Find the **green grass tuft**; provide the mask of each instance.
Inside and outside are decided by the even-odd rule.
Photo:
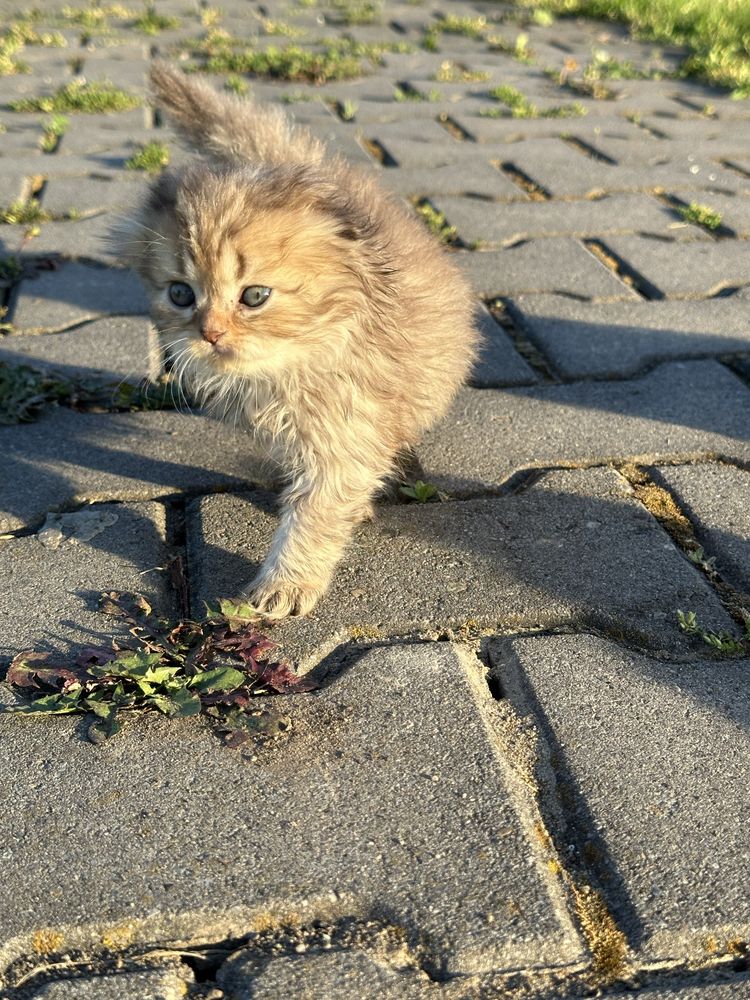
[[[85,82],[76,80],[62,86],[51,96],[36,98],[28,98],[11,102],[10,107],[16,112],[53,112],[84,113],[123,112],[139,106],[142,102],[140,98],[116,87],[109,82]]]
[[[708,206],[695,202],[691,202],[689,206],[678,207],[678,211],[684,221],[694,223],[702,226],[710,230],[715,230],[722,224],[722,215]]]
[[[438,239],[443,244],[455,244],[457,240],[457,232],[456,227],[449,225],[444,214],[436,209],[427,199],[416,200],[414,206],[416,211],[428,228]]]
[[[147,4],[139,17],[134,20],[133,27],[144,34],[153,36],[164,30],[178,27],[180,23],[179,18],[166,16],[158,14],[153,4]]]
[[[523,6],[547,11],[554,14],[584,16],[628,23],[637,35],[689,47],[692,51],[681,67],[681,74],[698,77],[710,83],[731,89],[738,98],[750,97],[750,3],[744,0],[627,0],[516,0]]]
[[[40,142],[41,149],[46,153],[50,153],[54,152],[59,144],[60,139],[67,129],[69,125],[69,121],[64,115],[56,114],[51,118],[43,123],[43,133]]]
[[[169,162],[169,151],[165,144],[155,141],[150,141],[125,162],[126,169],[144,171],[153,175],[159,174]]]
[[[16,225],[24,225],[31,226],[51,220],[51,214],[43,209],[39,201],[35,197],[26,199],[20,199],[13,202],[6,208],[0,210],[0,223]]]
[[[586,109],[578,103],[562,105],[544,109],[540,109],[515,88],[508,85],[503,85],[489,90],[489,96],[503,104],[507,107],[514,118],[562,118],[579,117],[586,114]],[[506,113],[499,109],[491,109],[481,109],[480,114],[486,117],[498,117]]]

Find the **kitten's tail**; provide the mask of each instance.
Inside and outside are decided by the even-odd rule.
[[[302,162],[316,164],[322,161],[326,148],[306,130],[295,127],[279,109],[259,106],[252,101],[227,94],[220,94],[207,84],[186,75],[164,61],[154,61],[151,68],[150,79],[157,101],[192,145],[227,160],[258,160],[270,163]]]

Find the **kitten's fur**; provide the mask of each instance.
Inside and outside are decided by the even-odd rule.
[[[150,293],[153,320],[173,358],[177,377],[185,379],[200,400],[248,425],[259,446],[284,470],[288,485],[283,493],[280,523],[265,563],[245,592],[268,618],[309,612],[327,587],[354,525],[370,514],[373,495],[394,470],[398,456],[444,413],[474,359],[477,340],[470,287],[421,223],[378,187],[375,177],[329,155],[313,135],[290,124],[281,112],[223,94],[163,63],[154,64],[151,77],[157,100],[184,134],[206,157],[186,169],[161,175],[120,239],[124,258],[142,275]],[[172,306],[167,289],[175,280],[189,284],[196,294],[195,308]],[[255,284],[274,289],[265,305],[253,310],[239,303],[244,289]]]

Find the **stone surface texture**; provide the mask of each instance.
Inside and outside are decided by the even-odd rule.
[[[0,0],[0,220],[0,277],[0,839],[0,1000],[248,1000],[252,998],[543,1000],[594,996],[721,1000],[749,997],[748,842],[750,533],[747,498],[750,473],[750,102],[684,72],[687,47],[635,37],[626,23],[543,15],[508,3],[330,0],[76,5],[50,0],[26,18],[18,3]],[[253,452],[247,432],[192,408],[178,391],[163,409],[147,409],[129,386],[165,373],[144,287],[120,256],[110,236],[155,180],[134,155],[157,142],[176,171],[196,158],[147,94],[153,55],[197,71],[214,87],[278,109],[377,180],[410,211],[426,203],[445,218],[445,251],[468,278],[483,343],[467,385],[416,445],[408,482],[419,497],[421,478],[439,492],[424,504],[408,500],[401,483],[385,484],[371,520],[357,525],[327,592],[308,616],[257,625],[318,689],[252,700],[290,720],[291,730],[230,749],[209,718],[130,713],[122,732],[99,746],[88,741],[91,718],[13,715],[23,694],[2,679],[14,656],[29,649],[74,663],[85,645],[135,642],[127,624],[98,610],[101,591],[140,591],[171,622],[195,616],[248,585],[273,543],[283,472]],[[75,80],[116,85],[139,102],[126,112],[13,111],[13,102],[52,95]],[[219,71],[221,57],[269,49],[293,59],[279,75]],[[308,80],[299,57],[335,39],[344,47]],[[720,215],[718,228],[683,216],[693,202]],[[695,613],[699,635],[680,631],[677,612]],[[501,99],[511,86],[529,103],[513,109]]]

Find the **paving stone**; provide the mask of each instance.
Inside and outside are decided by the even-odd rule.
[[[464,241],[485,244],[503,244],[540,236],[566,236],[593,237],[609,233],[651,232],[675,235],[675,223],[682,225],[676,212],[646,194],[620,194],[593,200],[516,202],[512,204],[494,203],[473,199],[438,196],[434,201]],[[688,226],[693,238],[701,233],[692,226]],[[750,198],[747,211],[750,217]]]
[[[474,159],[469,170],[463,162],[417,168],[387,168],[382,170],[380,177],[381,184],[393,192],[407,196],[427,196],[457,194],[475,195],[490,199],[507,199],[528,200],[527,194],[487,160]]]
[[[473,369],[470,379],[472,385],[479,388],[506,385],[528,385],[538,381],[538,376],[516,351],[510,338],[485,308],[481,307],[478,313],[478,325],[483,337],[479,358]]]
[[[563,296],[545,295],[526,295],[513,299],[509,307],[514,320],[542,351],[559,373],[570,377],[634,374],[648,365],[666,359],[750,351],[750,330],[746,302],[736,297],[694,301],[629,301],[605,303],[579,302]]]
[[[740,178],[713,162],[695,157],[677,156],[664,162],[620,166],[596,160],[574,149],[562,140],[539,138],[515,144],[507,155],[509,161],[554,196],[584,196],[596,191],[652,190],[658,187],[678,191],[684,188],[711,187],[729,192],[741,190],[743,186]]]
[[[113,619],[97,612],[97,599],[104,590],[136,591],[146,594],[166,615],[174,612],[174,600],[165,571],[170,556],[165,540],[165,514],[162,505],[148,502],[139,504],[96,504],[75,512],[51,516],[40,533],[0,541],[0,564],[6,585],[2,602],[2,626],[0,630],[0,655],[4,658],[26,649],[66,651],[72,642],[80,645],[106,643],[113,633],[124,634],[125,630]]]
[[[460,252],[455,255],[455,260],[472,283],[477,294],[483,297],[520,294],[526,292],[560,292],[589,298],[612,299],[637,299],[636,295],[630,287],[620,280],[576,240],[569,238],[548,238],[531,240],[495,251]]]
[[[571,122],[567,119],[563,120],[552,118],[522,119],[512,118],[493,118],[482,116],[480,112],[473,114],[466,113],[465,107],[461,106],[451,111],[458,123],[474,136],[478,143],[497,145],[501,142],[509,145],[529,139],[544,137],[560,138],[571,130]],[[590,120],[586,117],[575,120],[575,133],[595,145],[601,136],[611,135],[617,138],[640,139],[641,133],[635,131],[635,126],[622,114],[613,109],[610,116],[601,116]],[[496,101],[490,106],[498,107]],[[570,103],[566,100],[560,103]]]
[[[90,978],[61,979],[47,983],[29,995],[29,1000],[145,1000],[184,1000],[190,984],[195,980],[186,966],[175,966],[150,969],[136,972],[121,972],[100,975]]]
[[[715,557],[717,568],[723,578],[736,587],[750,593],[750,516],[747,505],[748,488],[750,484],[750,474],[745,470],[729,466],[713,464],[702,464],[660,468],[656,472],[659,482],[671,491],[695,528],[697,536],[709,556]]]
[[[523,967],[568,966],[581,960],[582,948],[533,830],[533,813],[526,789],[500,753],[493,734],[497,711],[475,654],[459,647],[434,644],[412,647],[395,646],[367,654],[318,693],[283,699],[294,726],[282,743],[251,747],[244,755],[225,748],[203,719],[169,720],[150,716],[133,721],[105,747],[91,747],[76,732],[76,720],[0,718],[5,753],[0,764],[0,784],[13,789],[14,809],[3,814],[3,843],[44,842],[44,852],[14,852],[0,894],[0,932],[6,960],[29,949],[29,940],[39,928],[57,928],[67,949],[97,944],[109,930],[130,944],[170,940],[217,940],[284,925],[333,925],[346,918],[398,928],[408,954],[447,975]],[[70,850],[84,835],[89,846],[83,853]]]
[[[34,423],[0,428],[0,450],[3,454],[5,475],[0,483],[0,532],[41,524],[48,511],[63,508],[84,500],[126,499],[139,500],[181,492],[195,492],[227,487],[246,488],[258,471],[250,456],[247,436],[209,418],[168,411],[109,414],[77,413],[62,407]]]
[[[750,284],[750,266],[744,243],[731,241],[669,242],[637,236],[612,236],[606,238],[605,245],[647,280],[655,297],[675,295],[703,296],[713,294],[724,288]]]
[[[363,951],[347,950],[305,955],[286,956],[274,959],[259,969],[257,960],[239,953],[231,963],[225,964],[220,971],[219,980],[228,1000],[277,1000],[281,997],[324,997],[328,1000],[349,1000],[353,997],[364,1000],[419,1000],[436,994],[434,983],[422,971],[413,968],[399,969],[389,966],[386,961],[380,961]],[[443,988],[438,991],[441,998],[455,991]]]
[[[739,379],[714,361],[668,362],[642,377],[626,381],[550,385],[502,390],[462,390],[444,420],[426,435],[417,451],[429,479],[455,494],[471,493],[490,484],[502,484],[517,470],[561,464],[602,462],[639,457],[656,462],[661,459],[719,454],[742,460],[750,458],[750,393]]]
[[[706,961],[706,940],[716,934],[719,940],[745,936],[750,917],[750,904],[743,879],[750,857],[744,777],[750,764],[750,709],[746,681],[750,660],[701,660],[679,664],[651,660],[593,636],[552,636],[496,643],[491,654],[499,682],[516,710],[534,717],[546,743],[538,773],[549,795],[553,773],[566,790],[568,821],[563,835],[566,844],[572,839],[598,869],[599,884],[613,916],[640,962]]]
[[[40,226],[36,235],[29,236],[25,226],[9,225],[0,227],[0,246],[5,252],[23,256],[77,259],[111,266],[118,264],[118,258],[110,244],[109,235],[113,220],[112,215],[102,214],[84,219],[47,222]]]
[[[8,336],[0,338],[0,361],[4,362],[29,364],[36,368],[52,369],[64,375],[128,380],[138,382],[145,378],[158,376],[161,366],[161,356],[156,336],[147,317],[110,317],[105,319],[96,320],[64,333]]]
[[[643,507],[634,500],[629,486],[613,471],[598,469],[549,473],[522,494],[513,497],[476,499],[448,504],[402,505],[379,508],[376,523],[360,526],[328,592],[310,618],[288,620],[275,626],[273,635],[305,670],[354,637],[417,633],[437,634],[470,621],[487,628],[549,627],[564,624],[604,630],[665,648],[684,649],[687,642],[676,627],[675,609],[698,604],[712,621],[730,622],[700,574],[683,557]],[[236,594],[249,583],[268,550],[276,519],[270,499],[262,493],[246,497],[212,496],[193,503],[190,533],[192,600],[196,609],[224,594]],[[602,571],[602,555],[606,549],[606,571]]]
[[[62,330],[75,324],[105,315],[135,315],[148,313],[149,305],[142,284],[132,272],[119,269],[100,267],[75,261],[64,261],[56,270],[39,272],[35,279],[23,281],[11,319],[15,328],[22,333]],[[95,218],[87,222],[99,222]]]
[[[748,1000],[750,996],[750,977],[737,975],[733,977],[727,974],[724,981],[702,982],[694,981],[690,983],[682,982],[672,983],[668,981],[664,986],[639,990],[637,995],[644,997],[644,1000],[671,1000],[678,997],[682,1000],[736,1000]],[[633,994],[632,991],[607,994],[614,1000],[632,1000]]]
[[[95,177],[71,178],[56,177],[49,181],[45,187],[43,203],[46,210],[56,216],[64,216],[73,211],[83,214],[113,209],[121,211],[130,206],[143,191],[144,182],[139,177],[130,183],[119,178],[116,183],[113,178]]]

